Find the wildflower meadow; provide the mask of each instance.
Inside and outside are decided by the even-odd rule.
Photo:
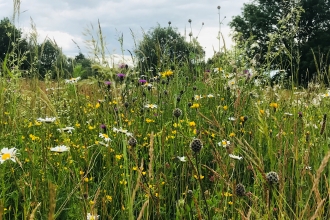
[[[259,81],[256,76],[261,74],[258,69],[236,64],[238,50],[227,51],[212,66],[201,62],[177,61],[168,57],[167,62],[157,67],[156,74],[142,71],[136,66],[126,66],[125,62],[109,66],[104,63],[92,63],[98,75],[82,79],[79,74],[68,77],[58,68],[57,77],[39,79],[37,66],[26,78],[19,71],[7,67],[6,59],[2,67],[0,86],[0,166],[1,172],[0,219],[201,219],[329,219],[330,169],[330,140],[327,117],[330,105],[330,91],[320,80],[300,88],[289,78],[287,82],[272,84],[268,81]]]

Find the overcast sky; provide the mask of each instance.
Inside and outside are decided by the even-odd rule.
[[[230,35],[231,31],[228,25],[233,16],[241,14],[243,3],[247,3],[251,0],[220,0],[216,1],[212,0],[150,0],[21,0],[20,15],[19,20],[14,24],[21,29],[28,30],[31,23],[30,18],[32,18],[37,28],[40,42],[47,37],[54,39],[66,55],[70,56],[74,56],[78,54],[79,50],[72,40],[78,44],[83,53],[87,53],[86,45],[85,41],[91,39],[91,37],[82,35],[86,28],[91,29],[92,24],[96,30],[92,31],[95,35],[99,19],[103,33],[106,37],[107,47],[110,54],[121,54],[119,39],[117,38],[123,34],[124,42],[123,49],[134,51],[134,43],[130,29],[134,34],[136,41],[142,40],[142,30],[147,31],[158,24],[163,27],[168,26],[168,22],[171,21],[171,26],[178,28],[178,31],[184,35],[186,29],[187,40],[190,30],[190,26],[187,19],[193,20],[191,24],[193,36],[198,36],[198,40],[206,52],[206,57],[212,57],[214,49],[217,53],[219,49],[219,40],[217,38],[219,30],[219,12],[216,6],[221,6],[220,12],[221,28],[227,47],[230,47],[232,44]],[[13,14],[13,1],[9,0],[0,0],[0,19],[7,17],[12,18]],[[220,45],[223,46],[222,41]]]

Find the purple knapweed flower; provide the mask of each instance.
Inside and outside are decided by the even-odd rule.
[[[141,79],[140,78],[139,83],[143,85],[143,84],[147,83],[147,80],[143,79]]]

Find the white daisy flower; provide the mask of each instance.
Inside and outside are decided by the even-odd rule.
[[[177,156],[178,159],[182,162],[186,162],[187,161],[185,156],[179,157],[181,156]]]
[[[230,158],[240,160],[244,158],[242,157],[231,154],[229,154],[229,156]]]
[[[155,104],[147,104],[143,107],[148,108],[149,108],[153,109],[159,107]]]
[[[107,134],[99,133],[99,137],[102,138],[107,142],[111,141],[111,140]]]
[[[78,77],[76,78],[67,79],[66,78],[65,83],[69,84],[73,84],[78,82],[81,78],[82,77]]]
[[[291,116],[294,114],[286,112],[285,111],[284,115]]]
[[[305,166],[305,170],[312,170],[312,167],[310,166]]]
[[[9,160],[13,160],[11,161],[16,162],[15,157],[16,159],[16,154],[17,150],[16,148],[12,148],[8,149],[9,148],[3,148],[2,150],[1,148],[0,157],[0,161],[1,165],[4,161]]]
[[[215,96],[212,94],[208,94],[207,97],[209,98],[213,98]]]
[[[56,119],[56,117],[48,117],[44,118],[38,118],[37,121],[40,122],[51,123],[55,121]]]
[[[54,147],[50,149],[50,151],[55,152],[56,152],[60,153],[65,152],[70,150],[70,148],[64,145],[60,145],[55,147]]]
[[[99,215],[95,214],[95,215],[90,214],[92,213],[87,213],[87,220],[95,220],[99,219]]]
[[[218,146],[222,146],[222,147],[226,148],[230,145],[230,141],[228,141],[225,139],[220,142],[218,142]]]
[[[62,128],[56,129],[60,132],[62,132],[73,133],[71,132],[75,129],[72,127],[64,127],[66,128]]]
[[[194,95],[194,100],[198,100],[203,98],[203,96],[201,95]]]
[[[128,130],[120,128],[119,129],[114,127],[113,128],[113,132],[119,133],[123,133],[127,135],[126,136],[130,137],[134,135],[133,134],[129,132],[128,131]]]
[[[232,121],[236,121],[236,118],[234,117],[229,117],[228,120]]]

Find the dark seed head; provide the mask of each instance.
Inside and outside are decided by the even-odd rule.
[[[190,143],[190,147],[193,152],[198,153],[199,153],[203,146],[203,144],[201,140],[196,138]]]
[[[134,147],[136,146],[137,142],[137,141],[134,137],[130,137],[128,141],[129,146]]]
[[[273,171],[266,174],[266,176],[267,182],[270,184],[277,184],[279,181],[279,177],[277,173]]]
[[[241,197],[245,195],[246,191],[245,190],[245,186],[244,185],[240,183],[241,184],[237,184],[236,187],[235,191],[237,196]]]
[[[173,110],[173,116],[175,116],[177,118],[181,116],[182,114],[182,110],[178,108],[177,108]]]

